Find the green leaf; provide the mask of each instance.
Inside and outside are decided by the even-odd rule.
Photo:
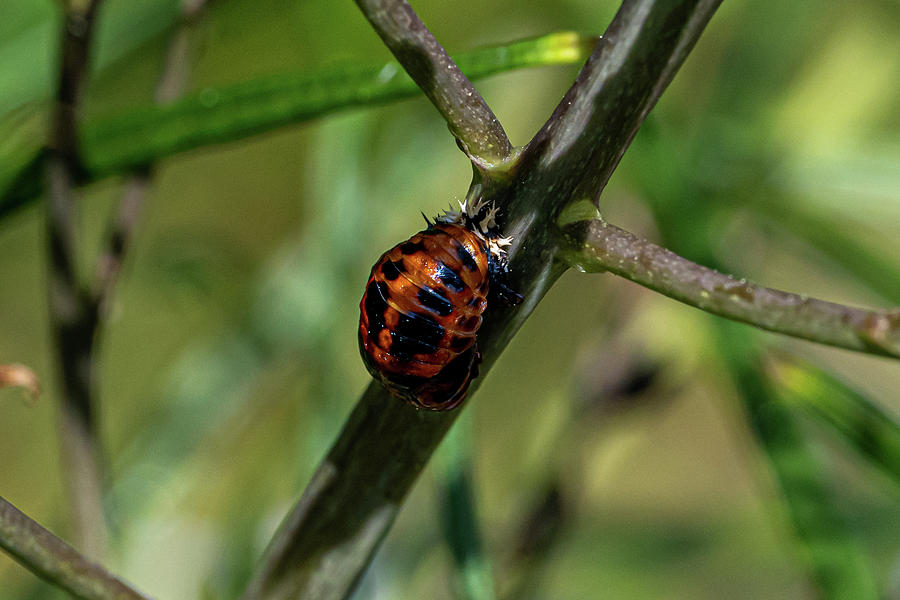
[[[56,83],[58,31],[62,21],[58,3],[29,0],[3,0],[0,24],[0,115],[5,116],[8,112],[33,102],[43,102],[51,97]],[[96,75],[171,26],[178,15],[178,0],[105,0],[97,26],[95,41],[92,51],[92,74]]]
[[[150,106],[124,115],[86,124],[84,131],[84,150],[87,169],[95,175],[109,174],[148,164],[175,153],[205,145],[232,141],[290,124],[306,121],[347,106],[376,104],[414,95],[419,90],[396,62],[377,66],[343,66],[315,73],[282,74],[221,88],[208,88],[166,107]],[[531,40],[467,52],[457,57],[458,64],[472,79],[522,67],[579,62],[586,57],[587,38],[571,33],[558,33]]]
[[[54,12],[52,3],[25,1],[13,1],[5,0],[3,4],[3,18],[0,24],[0,106],[0,116],[27,103],[47,98],[51,94],[54,68],[53,53],[46,49],[54,47],[58,17]]]
[[[772,373],[779,386],[779,395],[783,401],[806,409],[832,427],[839,436],[853,449],[900,484],[900,425],[863,394],[821,369],[795,358],[786,358],[772,362]]]
[[[457,597],[464,600],[492,600],[496,597],[490,563],[484,551],[472,481],[472,412],[462,415],[459,423],[450,432],[437,454],[439,487],[442,504],[441,517],[443,534],[453,558],[454,573],[457,584]]]
[[[746,411],[757,440],[764,451],[781,490],[788,516],[806,556],[813,579],[823,599],[877,600],[879,595],[870,560],[861,550],[844,523],[832,500],[826,473],[807,443],[789,406],[776,400],[777,395],[761,368],[760,357],[747,331],[732,323],[720,323],[717,328],[718,348],[738,388],[738,393]]]
[[[23,174],[39,177],[39,170],[29,169],[38,159],[42,142],[46,138],[47,118],[48,113],[42,104],[27,104],[8,114],[0,120],[0,151],[0,190],[17,188],[17,180],[21,180]],[[6,204],[0,199],[0,214],[6,211]]]
[[[86,182],[103,176],[127,171],[184,151],[208,145],[234,141],[284,126],[310,120],[342,108],[377,104],[417,95],[418,89],[396,62],[373,66],[347,65],[313,73],[307,72],[271,76],[220,88],[206,88],[177,102],[164,106],[148,106],[120,115],[85,122],[82,141]],[[525,67],[578,63],[585,59],[596,38],[563,32],[499,46],[483,48],[459,54],[455,59],[467,76],[474,79]],[[0,218],[14,206],[28,200],[22,195],[33,194],[33,186],[5,188],[0,199]],[[20,155],[35,156],[44,140],[37,138]],[[16,164],[28,164],[20,156]],[[5,182],[15,177],[7,176]]]

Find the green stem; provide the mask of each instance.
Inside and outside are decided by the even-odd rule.
[[[345,598],[352,590],[387,531],[410,488],[460,411],[439,413],[419,412],[388,394],[374,381],[356,406],[326,459],[322,462],[302,498],[283,521],[244,597],[248,600],[278,600],[302,597]],[[547,164],[540,165],[541,149],[530,145],[532,161],[516,165],[517,177],[493,179],[491,171],[475,183],[486,200],[496,201],[503,210],[504,232],[515,237],[510,253],[513,282],[526,299],[518,308],[490,307],[477,339],[482,356],[481,375],[470,388],[470,397],[495,360],[566,267],[555,260],[556,214],[572,201],[573,182],[590,180],[596,164],[590,147],[579,143]],[[605,48],[615,48],[619,75],[607,81],[592,98],[601,105],[606,100],[626,106],[639,105],[649,111],[719,2],[660,0],[631,0],[624,2],[609,29]],[[625,124],[615,111],[579,121],[592,141],[603,138],[606,157],[620,157],[630,142],[646,111],[630,112]],[[608,56],[601,50],[587,76],[580,76],[566,98],[577,97],[584,86],[593,86],[605,73],[596,62]],[[541,147],[556,147],[553,128],[545,133]],[[564,134],[575,138],[575,123]]]
[[[282,523],[265,554],[260,568],[244,595],[245,600],[285,600],[303,597],[326,598],[344,598],[349,595],[393,521],[404,498],[437,445],[459,412],[435,413],[420,411],[388,395],[380,384],[372,382],[348,419],[334,446],[318,468],[298,503]]]
[[[6,500],[0,496],[0,546],[16,560],[39,577],[83,600],[148,600],[148,598],[85,557],[20,511]]]
[[[680,301],[717,315],[764,329],[833,346],[885,356],[900,357],[900,310],[867,310],[855,308],[764,287],[720,273],[685,259],[668,250],[601,220],[593,219],[563,226],[564,247],[560,256],[570,264],[588,272],[608,271]]]

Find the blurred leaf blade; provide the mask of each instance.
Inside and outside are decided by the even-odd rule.
[[[55,84],[57,61],[55,54],[58,29],[62,23],[61,13],[55,3],[26,0],[3,0],[3,19],[0,25],[0,116],[29,103],[46,101],[51,97]],[[169,30],[177,20],[179,0],[109,0],[104,3],[102,17],[99,22],[92,60],[92,69],[94,76],[102,72],[132,52],[144,52],[153,38]]]
[[[4,21],[0,28],[0,115],[4,115],[13,110],[35,100],[48,98],[53,85],[54,64],[49,53],[35,51],[41,48],[46,48],[55,43],[55,32],[57,18],[50,3],[30,2],[4,2]]]
[[[809,448],[797,423],[797,415],[776,399],[777,395],[761,366],[761,349],[752,330],[742,324],[718,320],[715,324],[713,342],[734,385],[751,429],[781,492],[785,517],[793,529],[798,545],[803,552],[810,579],[818,590],[818,596],[826,600],[847,598],[876,599],[880,597],[872,563],[859,547],[832,501],[827,476],[817,458]],[[728,270],[718,259],[709,237],[697,235],[694,210],[698,208],[688,200],[700,192],[689,186],[672,186],[672,198],[653,207],[667,245],[680,254],[686,251],[695,255],[700,263],[724,271]]]
[[[785,402],[797,405],[813,413],[833,428],[838,435],[855,451],[881,469],[900,485],[900,425],[864,395],[829,373],[810,364],[794,359],[777,361],[773,366],[774,376],[779,385],[779,394]]]
[[[856,279],[890,302],[900,305],[900,265],[895,258],[871,248],[852,227],[848,228],[846,220],[827,215],[817,214],[795,203],[790,203],[787,207],[782,203],[767,203],[757,202],[752,205],[753,210],[765,218],[788,228],[790,233],[805,241],[842,267]]]
[[[88,171],[100,174],[111,173],[150,163],[175,153],[205,145],[232,141],[289,124],[310,120],[341,108],[381,103],[415,95],[419,90],[397,63],[391,62],[378,66],[340,66],[314,73],[284,74],[217,89],[209,88],[165,107],[148,107],[124,115],[86,124],[84,144]],[[537,38],[460,54],[457,58],[459,64],[469,77],[476,78],[525,67],[573,63],[586,58],[590,39],[573,33],[557,33]]]
[[[457,597],[463,600],[494,600],[496,596],[490,561],[485,552],[481,533],[473,483],[473,442],[471,412],[469,412],[456,427],[452,429],[438,452],[439,470],[439,492],[442,506],[441,515],[442,532],[453,557],[454,576],[457,582]]]
[[[805,557],[805,567],[819,597],[825,599],[880,598],[872,560],[864,553],[833,501],[828,475],[811,449],[797,421],[799,415],[777,399],[777,393],[760,364],[762,349],[753,330],[738,323],[715,321],[712,343],[734,385],[749,425],[780,491],[783,510],[779,517],[792,527],[797,544]],[[641,186],[660,228],[660,235],[666,247],[703,265],[724,272],[733,270],[720,259],[719,234],[713,229],[739,207],[745,206],[767,217],[774,217],[776,203],[748,202],[741,205],[713,201],[726,196],[704,185],[702,181],[677,170],[665,171],[646,169],[639,174]],[[654,135],[644,140],[650,159],[677,155],[678,149],[664,133],[650,128],[648,132]],[[860,246],[848,233],[840,240]],[[795,224],[786,217],[779,223]]]
[[[378,104],[416,95],[419,90],[397,63],[391,62],[376,66],[344,65],[321,71],[276,75],[219,88],[206,88],[177,102],[164,106],[147,106],[124,114],[85,122],[83,142],[85,181],[140,167],[181,152],[212,144],[224,143],[316,118],[342,108]],[[596,38],[569,32],[562,32],[461,53],[455,58],[468,77],[475,79],[511,70],[537,66],[575,64],[586,58]],[[34,186],[10,184],[38,152],[43,142],[43,136],[30,136],[26,145],[18,148],[0,175],[0,216],[29,199],[22,196],[34,194]]]
[[[15,196],[24,196],[29,192],[19,186],[28,184],[27,179],[36,179],[40,177],[40,169],[29,168],[37,163],[43,142],[46,138],[47,119],[49,114],[46,106],[42,104],[28,104],[0,118],[0,138],[3,142],[0,146],[0,190],[4,190],[4,195],[11,193]],[[5,199],[0,199],[0,214],[8,209]],[[32,186],[32,192],[36,186]]]
[[[828,483],[823,467],[809,447],[798,425],[796,415],[783,403],[778,401],[759,363],[759,355],[749,334],[732,323],[721,323],[717,329],[717,342],[727,368],[734,380],[753,432],[779,485],[787,514],[806,557],[811,576],[823,599],[876,599],[880,597],[871,562],[851,535],[832,501]]]

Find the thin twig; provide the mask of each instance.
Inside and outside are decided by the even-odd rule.
[[[80,282],[77,265],[77,218],[73,185],[81,165],[78,141],[78,114],[80,97],[87,75],[90,43],[100,0],[94,0],[83,4],[66,3],[65,19],[61,40],[61,63],[51,139],[47,157],[46,176],[48,181],[47,236],[49,247],[49,301],[51,326],[54,336],[62,390],[61,440],[65,475],[69,489],[79,547],[92,556],[102,556],[105,546],[105,526],[102,508],[100,459],[92,395],[94,332],[96,324],[89,297]]]
[[[52,143],[48,156],[47,175],[49,181],[48,238],[51,250],[50,297],[51,314],[62,378],[63,395],[62,438],[65,472],[71,496],[78,544],[90,556],[102,556],[105,549],[105,522],[102,505],[102,453],[99,448],[95,411],[98,331],[108,307],[126,249],[135,229],[149,182],[150,169],[137,174],[128,183],[114,221],[108,243],[98,258],[93,282],[89,290],[78,273],[77,221],[73,183],[82,166],[78,137],[78,106],[87,71],[90,43],[100,0],[94,0],[81,7],[68,2],[63,42],[62,63]],[[188,35],[183,25],[173,39],[157,91],[157,101],[171,101],[182,91],[186,77],[188,56]],[[183,4],[183,22],[191,23],[202,7],[203,2],[193,1]]]
[[[405,0],[355,0],[358,5],[375,30],[403,67],[443,116],[463,149],[476,165],[485,168],[508,159],[512,151],[512,146],[501,124],[485,101]]]
[[[125,255],[137,226],[153,175],[153,166],[148,166],[134,172],[125,185],[125,189],[114,216],[106,242],[97,259],[92,287],[92,309],[96,314],[96,323],[100,323],[109,311],[113,293]],[[165,61],[154,95],[157,104],[167,104],[177,99],[184,93],[190,73],[191,61],[191,39],[192,29],[207,4],[207,0],[182,0],[181,24],[173,34],[169,44]]]
[[[0,496],[0,546],[16,560],[39,577],[65,590],[77,598],[84,600],[148,600],[148,598],[85,557],[69,545],[42,527]]]
[[[149,168],[132,175],[125,184],[125,188],[114,215],[106,242],[97,258],[92,293],[92,305],[91,310],[95,311],[98,326],[108,313],[112,302],[113,292],[118,279],[126,251],[132,238],[139,220],[152,176]]]
[[[571,264],[590,272],[609,271],[670,297],[714,314],[776,332],[842,348],[900,358],[900,308],[892,310],[867,310],[855,308],[764,287],[720,273],[687,260],[664,248],[608,223],[598,219],[578,222],[564,227],[565,246],[560,255]]]

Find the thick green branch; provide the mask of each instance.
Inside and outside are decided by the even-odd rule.
[[[563,228],[564,245],[560,256],[570,264],[589,272],[609,271],[670,297],[714,314],[769,330],[825,344],[870,353],[900,358],[900,310],[864,310],[759,286],[718,272],[687,260],[666,249],[601,220],[576,222]]]
[[[380,384],[372,382],[348,419],[335,445],[318,468],[302,497],[280,527],[265,554],[262,565],[244,596],[245,600],[285,600],[297,598],[344,598],[349,595],[391,524],[406,494],[459,412],[437,413],[420,411],[388,395]]]
[[[405,0],[355,0],[375,30],[403,67],[443,116],[465,152],[479,165],[488,166],[508,159],[512,151],[512,146],[502,126],[479,93]]]
[[[136,591],[98,565],[90,561],[70,546],[42,527],[0,496],[0,546],[20,563],[41,578],[65,590],[77,598],[84,600],[147,600],[147,597]]]
[[[549,172],[556,181],[552,195],[594,199],[598,196],[646,117],[685,59],[722,0],[626,0],[576,80],[550,118],[524,151],[521,161],[539,174]]]
[[[323,461],[304,494],[282,524],[245,596],[246,600],[276,600],[301,597],[344,598],[349,594],[392,522],[401,503],[459,411],[440,413],[419,412],[390,396],[376,383],[372,383],[350,416],[327,458]],[[510,250],[512,282],[526,300],[517,308],[489,307],[478,335],[478,346],[484,358],[480,376],[469,390],[471,396],[500,353],[565,268],[556,259],[556,214],[571,201],[580,181],[602,181],[591,176],[602,162],[595,161],[597,143],[613,167],[627,147],[646,111],[630,112],[624,117],[612,110],[602,110],[581,121],[590,129],[588,142],[578,142],[574,129],[567,129],[571,145],[544,161],[553,136],[548,134],[530,148],[530,158],[515,165],[516,177],[493,177],[489,169],[469,190],[501,206],[504,232],[516,237]],[[718,2],[659,0],[626,0],[607,33],[615,35],[603,47],[616,47],[618,76],[605,82],[605,94],[594,94],[592,102],[625,108],[637,105],[649,110],[700,33]],[[593,72],[603,68],[599,62],[613,57],[595,53]],[[654,25],[648,33],[643,30],[648,23]],[[586,80],[582,74],[575,86]]]

